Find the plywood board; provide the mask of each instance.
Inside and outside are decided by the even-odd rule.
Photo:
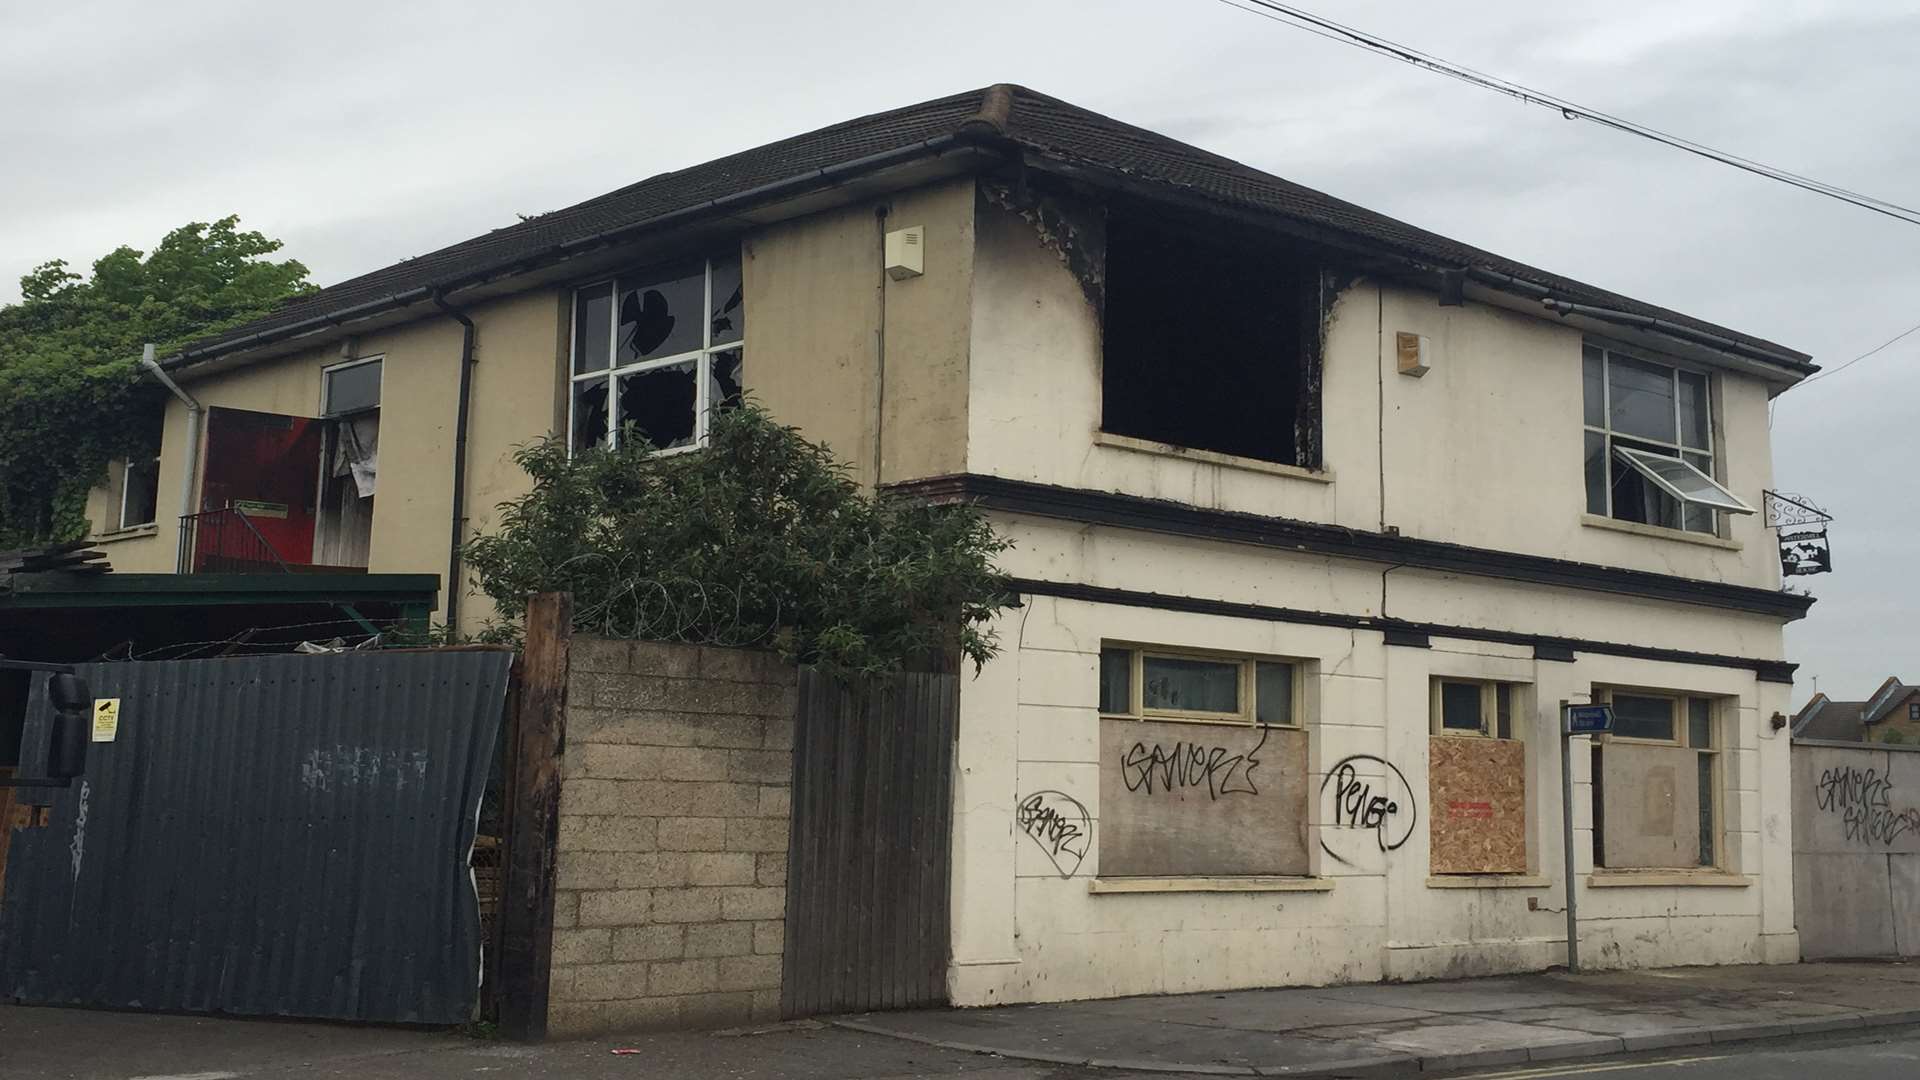
[[[1430,739],[1429,758],[1431,869],[1432,874],[1525,873],[1528,869],[1526,842],[1526,811],[1525,746],[1519,741],[1475,737],[1435,736]]]
[[[1194,876],[1303,875],[1309,873],[1307,735],[1304,730],[1236,725],[1102,719],[1100,805],[1095,830],[1099,876]]]
[[[1691,868],[1699,865],[1699,794],[1697,752],[1681,747],[1613,742],[1602,749],[1603,855],[1606,868]]]

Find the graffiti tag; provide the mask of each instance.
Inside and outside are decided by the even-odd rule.
[[[1236,754],[1226,747],[1191,741],[1179,741],[1168,747],[1136,741],[1120,760],[1123,781],[1129,791],[1153,794],[1157,790],[1170,793],[1192,788],[1204,788],[1211,801],[1232,794],[1259,795],[1252,773],[1260,764],[1258,753],[1267,739],[1268,731],[1262,726],[1258,741],[1248,750]]]
[[[1344,864],[1349,863],[1327,843],[1328,829],[1351,832],[1370,831],[1380,852],[1396,851],[1411,837],[1417,814],[1414,796],[1403,774],[1393,764],[1377,756],[1360,754],[1341,759],[1325,777],[1321,789],[1323,802],[1330,800],[1330,809],[1322,829],[1321,848],[1331,857]],[[1387,775],[1379,778],[1360,776],[1360,766],[1367,762],[1379,763]]]
[[[1063,792],[1046,790],[1032,793],[1017,804],[1016,821],[1019,828],[1039,845],[1063,878],[1072,878],[1087,853],[1091,837],[1090,816],[1082,804]]]
[[[1909,807],[1895,811],[1890,804],[1893,786],[1888,778],[1871,768],[1863,769],[1847,766],[1836,766],[1823,771],[1815,791],[1817,809],[1841,815],[1845,840],[1871,845],[1890,846],[1907,832],[1920,832],[1920,810]]]

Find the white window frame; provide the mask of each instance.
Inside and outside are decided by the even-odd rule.
[[[121,459],[121,478],[116,531],[140,528],[156,525],[158,518],[158,474],[161,456],[157,453],[149,459],[143,457],[142,461],[152,460],[155,470],[155,508],[152,516],[142,521],[128,521],[127,516],[130,475],[133,459]]]
[[[1725,838],[1727,834],[1724,801],[1724,734],[1722,730],[1723,696],[1676,690],[1615,685],[1602,685],[1593,687],[1592,702],[1611,704],[1617,692],[1637,697],[1668,699],[1674,703],[1674,735],[1670,740],[1608,734],[1604,740],[1629,744],[1680,747],[1709,758],[1710,791],[1707,796],[1712,808],[1712,843],[1713,862],[1698,864],[1700,869],[1719,869],[1726,863]],[[1692,741],[1691,708],[1695,700],[1707,702],[1709,745],[1697,746]],[[1602,865],[1596,844],[1595,866]],[[1642,867],[1601,868],[1606,869],[1650,869]],[[1603,755],[1606,747],[1603,742],[1599,748]]]
[[[1619,347],[1609,341],[1589,338],[1583,342],[1582,432],[1598,434],[1605,440],[1607,468],[1605,516],[1622,521],[1615,512],[1611,464],[1616,459],[1634,470],[1665,495],[1676,500],[1682,509],[1681,525],[1675,530],[1717,536],[1721,530],[1720,512],[1751,514],[1756,511],[1729,492],[1713,474],[1722,472],[1719,432],[1714,409],[1716,380],[1713,373]],[[1668,370],[1674,389],[1674,442],[1669,442],[1612,429],[1612,365],[1615,356]],[[1615,438],[1674,451],[1669,460],[1678,461],[1724,498],[1709,501],[1686,495],[1632,455],[1649,453],[1634,447],[1617,447]],[[1679,388],[1682,371],[1701,377],[1704,398],[1700,403],[1706,428],[1705,447],[1691,447],[1684,444],[1685,421]],[[1597,425],[1585,421],[1584,370],[1588,348],[1597,351],[1600,357],[1601,423]],[[1685,508],[1690,504],[1709,510],[1709,529],[1690,529],[1685,526]],[[1705,458],[1710,470],[1702,470],[1686,459],[1688,454]],[[1582,478],[1584,506],[1584,464]]]
[[[321,370],[320,417],[328,419],[374,411],[380,408],[384,402],[384,353],[323,366]],[[341,412],[332,411],[330,400],[331,376],[340,371],[371,364],[381,364],[379,398],[374,405]]]
[[[1102,642],[1102,652],[1123,651],[1130,653],[1127,711],[1100,710],[1101,718],[1144,721],[1249,725],[1283,729],[1305,728],[1303,712],[1305,698],[1303,682],[1306,666],[1300,659],[1168,647],[1125,642]],[[1238,711],[1218,712],[1194,710],[1149,709],[1144,706],[1144,662],[1150,657],[1238,664]],[[1284,724],[1261,724],[1258,719],[1257,700],[1257,668],[1258,664],[1283,665],[1291,670],[1288,716],[1291,722]]]
[[[717,260],[711,257],[700,259],[703,281],[702,340],[700,348],[663,357],[651,358],[621,366],[611,366],[619,348],[620,274],[613,275],[575,286],[569,318],[567,433],[568,454],[575,452],[575,389],[579,383],[605,379],[607,387],[608,432],[604,448],[618,449],[622,424],[618,422],[618,388],[621,377],[694,362],[696,391],[693,439],[685,446],[655,449],[656,455],[677,454],[704,448],[710,435],[712,366],[715,355],[740,349],[744,362],[745,336],[717,345],[713,342],[714,290],[714,268],[717,261],[729,261],[730,255]],[[608,366],[578,373],[580,295],[596,288],[608,288],[612,301],[609,306]],[[631,273],[624,275],[630,279],[640,275]],[[670,273],[670,266],[657,268]]]
[[[1468,677],[1442,676],[1432,676],[1430,691],[1430,734],[1440,736],[1477,737],[1508,741],[1521,741],[1523,728],[1521,721],[1523,710],[1520,696],[1525,684]],[[1444,684],[1474,685],[1480,689],[1480,728],[1476,730],[1445,727],[1443,723],[1442,688]],[[1509,735],[1499,735],[1499,703],[1503,691],[1507,699]]]
[[[1682,458],[1671,458],[1635,448],[1615,445],[1611,448],[1614,454],[1665,493],[1683,504],[1693,504],[1713,510],[1739,514],[1751,514],[1756,512],[1712,478]],[[1710,489],[1708,496],[1690,495],[1684,492],[1661,473],[1659,469],[1676,467],[1696,477]]]

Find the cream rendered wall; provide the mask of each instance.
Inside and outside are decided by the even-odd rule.
[[[973,271],[974,187],[970,176],[891,195],[881,218],[877,203],[865,202],[769,226],[748,236],[742,246],[747,313],[746,391],[778,419],[827,444],[864,486],[960,471],[964,459],[969,301]],[[889,281],[883,267],[882,244],[885,231],[914,225],[926,228],[925,275],[901,281]]]
[[[369,566],[371,572],[445,575],[451,534],[452,466],[462,328],[448,317],[435,317],[358,336],[354,356],[384,356],[379,486],[375,499]],[[477,305],[469,312],[477,331],[468,438],[467,512],[471,529],[491,525],[497,503],[525,490],[528,482],[509,458],[514,447],[551,431],[559,414],[565,339],[565,300],[557,290],[541,289]],[[184,388],[206,406],[314,417],[320,413],[321,369],[341,361],[339,339],[289,355],[211,374],[179,376]],[[107,554],[116,569],[127,572],[172,572],[176,565],[180,479],[186,463],[186,408],[170,398],[163,424],[158,524],[150,536],[108,541]],[[469,588],[462,602],[461,630],[477,630],[491,613],[490,603]],[[94,495],[104,508],[105,491]]]
[[[962,686],[956,794],[952,994],[965,1005],[1249,987],[1447,977],[1540,969],[1565,961],[1556,708],[1561,700],[1585,701],[1596,682],[1725,694],[1722,836],[1726,870],[1752,879],[1742,886],[1589,887],[1591,840],[1586,742],[1574,743],[1583,960],[1592,967],[1793,961],[1799,952],[1792,924],[1790,841],[1785,797],[1763,801],[1759,793],[1786,791],[1786,741],[1765,720],[1785,703],[1785,687],[1758,683],[1752,671],[1581,654],[1571,663],[1536,660],[1529,648],[1435,637],[1430,648],[1386,647],[1379,633],[1032,597],[997,623],[1004,653]],[[1314,854],[1326,891],[1140,894],[1094,894],[1101,836],[1096,672],[1102,638],[1292,658],[1307,665],[1313,832],[1345,860]],[[1379,606],[1380,569],[1352,562],[995,514],[997,527],[1016,542],[1003,564],[1016,575],[1281,606],[1365,613]],[[1430,680],[1440,675],[1521,683],[1520,733],[1528,748],[1529,875],[1479,887],[1437,887],[1429,882],[1426,779]],[[1421,815],[1405,845],[1383,853],[1368,833],[1335,829],[1323,781],[1351,753],[1385,758],[1407,776]],[[1510,609],[1512,628],[1551,634],[1594,625],[1623,634],[1673,618],[1707,635],[1724,616],[1667,605],[1610,611],[1608,599],[1536,588],[1530,602]],[[1066,792],[1088,808],[1094,842],[1075,874],[1066,878],[1017,827],[1013,810],[1022,797],[1042,789]],[[1362,762],[1360,776],[1380,778],[1379,764]]]
[[[1324,476],[1307,478],[1099,444],[1101,343],[1099,322],[1076,277],[1029,225],[1004,208],[982,206],[978,228],[969,391],[969,471],[1374,530],[1393,525],[1409,536],[1768,588],[1779,585],[1776,555],[1757,515],[1732,517],[1730,541],[1633,535],[1584,523],[1581,331],[1479,303],[1442,308],[1434,295],[1363,280],[1340,294],[1328,319],[1324,349],[1323,418]],[[1756,507],[1770,476],[1765,387],[1754,379],[1724,373],[1713,380],[1726,481],[1737,495]],[[1424,334],[1434,351],[1433,370],[1419,380],[1396,373],[1393,340],[1397,330]]]

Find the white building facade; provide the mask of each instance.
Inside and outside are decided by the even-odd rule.
[[[1807,601],[1781,593],[1776,548],[1758,516],[1715,507],[1759,506],[1770,475],[1766,401],[1792,380],[1700,342],[1543,310],[1539,302],[1468,282],[1450,297],[1393,275],[1327,270],[1299,285],[1314,315],[1292,339],[1300,371],[1266,385],[1258,368],[1198,363],[1211,350],[1280,329],[1236,322],[1240,297],[1207,298],[1162,277],[1286,279],[1175,221],[1128,233],[1117,210],[1030,199],[984,184],[974,220],[965,474],[903,487],[982,502],[1016,546],[1003,559],[1024,600],[998,622],[1004,654],[963,683],[955,805],[951,996],[963,1005],[1536,971],[1566,962],[1559,706],[1607,700],[1620,718],[1614,736],[1572,740],[1574,848],[1581,954],[1585,967],[1795,962],[1786,734],[1775,722],[1789,704],[1782,627]],[[1718,483],[1670,495],[1615,448],[1686,461]],[[1140,340],[1182,375],[1129,402]],[[1275,440],[1226,429],[1271,407]],[[1287,416],[1285,394],[1318,410]]]

